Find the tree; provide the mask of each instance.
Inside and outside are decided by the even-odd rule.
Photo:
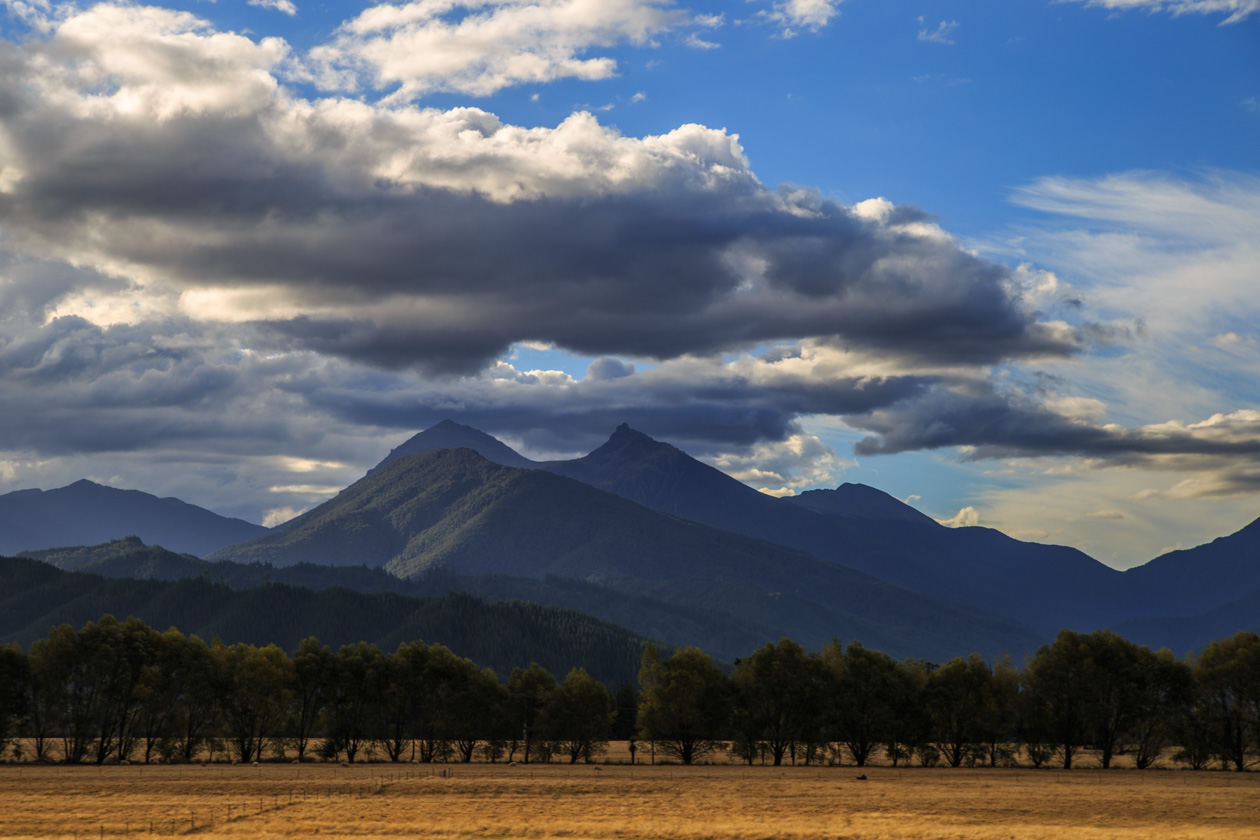
[[[186,639],[178,630],[172,628],[162,635],[154,633],[150,660],[142,665],[140,678],[136,690],[139,701],[139,709],[136,721],[136,735],[143,749],[143,762],[148,764],[158,757],[159,744],[167,744],[167,753],[172,743],[181,700],[186,692],[190,675],[186,666]]]
[[[989,700],[992,671],[979,655],[973,654],[965,659],[956,658],[933,671],[928,677],[923,696],[923,703],[930,722],[930,738],[950,766],[959,767],[982,739],[983,713]]]
[[[1195,671],[1196,678],[1205,691],[1214,720],[1219,757],[1223,766],[1231,766],[1238,771],[1243,771],[1256,761],[1257,752],[1260,748],[1260,636],[1251,632],[1240,631],[1231,638],[1212,642],[1204,650],[1198,660]]]
[[[353,763],[361,749],[375,739],[380,718],[381,701],[387,684],[386,662],[378,647],[365,642],[341,647],[334,658],[329,691],[327,722],[327,738],[336,750],[345,753],[347,762]]]
[[[30,662],[18,645],[0,645],[0,756],[4,753],[17,730],[20,722],[26,713],[28,704],[30,676]]]
[[[292,735],[298,761],[303,760],[328,699],[334,674],[334,656],[328,645],[320,645],[316,637],[309,637],[300,642],[293,660],[293,674],[294,682],[292,688],[293,703],[288,730]]]
[[[1041,647],[1025,670],[1025,719],[1030,745],[1037,745],[1044,739],[1056,744],[1062,752],[1064,769],[1071,769],[1074,757],[1086,741],[1092,687],[1090,683],[1091,674],[1087,666],[1089,653],[1084,636],[1073,631],[1063,629],[1052,644]]]
[[[808,656],[802,646],[784,637],[776,644],[767,644],[749,657],[737,661],[732,681],[734,690],[734,717],[745,748],[760,741],[766,745],[775,766],[780,766],[790,750],[795,757],[797,743],[811,739],[818,728],[821,711],[823,679],[819,662]],[[742,756],[751,763],[751,752]]]
[[[834,641],[823,647],[820,659],[828,672],[832,695],[830,728],[837,741],[842,742],[856,765],[865,766],[876,747],[890,737],[902,684],[897,664],[884,653],[866,649],[856,640],[843,649]]]
[[[1188,663],[1176,659],[1167,649],[1154,652],[1142,647],[1137,673],[1141,683],[1140,702],[1132,721],[1130,734],[1135,764],[1138,769],[1146,769],[1152,766],[1174,735],[1177,722],[1188,711],[1193,699],[1193,674]]]
[[[550,751],[543,722],[542,713],[556,685],[553,676],[536,663],[531,663],[528,669],[514,668],[509,678],[508,689],[508,703],[509,719],[514,723],[513,732],[519,732],[524,751],[524,762],[528,763],[533,759],[550,760]]]
[[[558,750],[569,758],[571,764],[581,760],[589,763],[597,755],[607,751],[610,729],[614,716],[612,696],[604,685],[593,678],[583,668],[574,668],[552,694],[545,709],[546,727]]]
[[[642,737],[653,741],[662,751],[688,765],[712,751],[731,715],[731,692],[726,678],[708,655],[693,647],[681,648],[657,668],[655,648],[645,649],[640,674],[647,679],[643,682],[639,716]]]
[[[261,649],[240,643],[228,647],[216,642],[212,653],[222,664],[222,675],[220,703],[228,737],[238,760],[244,763],[260,758],[267,747],[280,735],[290,707],[293,663],[283,651],[273,644]]]
[[[638,691],[633,683],[627,680],[619,684],[614,694],[614,702],[616,713],[612,726],[611,739],[619,741],[629,741],[633,739],[637,731],[637,711],[639,700]]]
[[[227,673],[227,663],[221,655],[222,646],[217,644],[214,651],[201,639],[194,635],[185,638],[180,655],[179,667],[184,677],[179,687],[175,718],[172,724],[172,753],[184,761],[192,761],[221,723],[221,698],[225,695],[230,677]]]

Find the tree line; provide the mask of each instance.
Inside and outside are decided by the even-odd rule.
[[[1087,750],[1107,769],[1122,754],[1143,770],[1167,751],[1188,767],[1245,770],[1260,762],[1260,636],[1243,631],[1184,659],[1134,644],[1109,631],[1062,632],[1019,667],[1005,657],[990,664],[977,654],[938,665],[916,660],[899,661],[858,644],[830,643],[813,654],[789,639],[766,645],[727,669],[693,646],[663,654],[650,644],[643,651],[637,687],[625,682],[613,692],[579,667],[559,681],[539,665],[513,669],[507,680],[440,645],[409,641],[390,654],[364,642],[333,650],[308,637],[291,656],[275,645],[224,644],[107,616],[78,630],[63,624],[24,652],[15,645],[0,647],[0,750],[19,760],[83,762],[310,760],[591,762],[606,751],[610,739],[630,741],[631,760],[701,762],[720,750],[747,764],[852,764],[863,767],[878,756],[896,765],[1072,767]]]

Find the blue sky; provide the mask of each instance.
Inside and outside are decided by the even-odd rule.
[[[1260,60],[1258,0],[1009,0],[993,3],[807,0],[674,4],[649,0],[494,2],[69,4],[7,0],[0,24],[0,151],[0,400],[22,408],[0,421],[0,491],[91,479],[186,499],[222,512],[273,524],[342,488],[411,433],[447,417],[486,429],[535,457],[582,454],[624,420],[772,493],[858,481],[881,488],[952,524],[987,524],[1022,538],[1070,544],[1121,568],[1235,530],[1260,514]]]

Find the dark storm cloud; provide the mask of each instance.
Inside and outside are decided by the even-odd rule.
[[[995,388],[991,383],[976,381],[968,389],[953,390],[937,385],[910,399],[860,415],[850,415],[846,418],[853,426],[875,433],[854,446],[858,455],[892,454],[917,450],[965,447],[967,459],[1052,456],[1075,456],[1092,458],[1119,464],[1148,462],[1189,469],[1195,459],[1256,459],[1260,454],[1260,412],[1244,411],[1214,417],[1197,424],[1168,423],[1131,429],[1068,416],[1037,400]]]
[[[59,454],[78,452],[128,451],[194,442],[201,447],[228,444],[227,448],[271,452],[277,443],[293,434],[282,410],[295,407],[269,388],[272,382],[292,372],[292,363],[241,358],[222,337],[211,334],[194,322],[178,319],[102,328],[77,317],[62,317],[25,332],[0,336],[0,403],[11,409],[0,413],[0,436],[4,450]]]
[[[539,450],[574,452],[587,450],[602,443],[616,426],[624,422],[655,437],[683,444],[699,454],[783,439],[799,431],[798,418],[803,415],[867,411],[889,405],[928,386],[931,378],[908,376],[881,379],[849,378],[769,377],[769,381],[755,381],[728,368],[718,359],[667,362],[657,368],[612,378],[590,377],[576,381],[559,374],[549,381],[545,375],[504,370],[481,377],[454,377],[417,383],[407,388],[385,388],[347,378],[334,380],[311,377],[293,381],[287,387],[298,388],[315,409],[345,423],[421,430],[446,418],[520,440]]]

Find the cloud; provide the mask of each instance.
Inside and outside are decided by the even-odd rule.
[[[1075,415],[1070,409],[1078,404],[1071,400],[1064,406],[1026,392],[999,388],[989,381],[973,380],[950,386],[937,384],[891,407],[877,409],[864,416],[848,416],[851,424],[877,433],[860,441],[854,450],[860,455],[890,454],[921,449],[962,448],[967,460],[1019,457],[1072,456],[1093,458],[1120,464],[1191,465],[1195,458],[1213,462],[1223,459],[1260,459],[1260,410],[1243,409],[1190,423],[1175,420],[1129,428],[1113,424],[1101,424]]]
[[[604,357],[596,360],[589,365],[587,371],[587,377],[598,380],[617,379],[632,375],[636,372],[635,365],[617,359]]]
[[[1125,518],[1124,514],[1118,511],[1111,509],[1105,509],[1092,512],[1085,515],[1085,518],[1099,520],[1121,520]]]
[[[759,13],[769,20],[780,25],[782,36],[786,38],[795,37],[800,29],[816,33],[827,25],[840,14],[838,7],[843,0],[775,0],[772,11]]]
[[[954,45],[955,41],[950,37],[959,25],[956,21],[940,21],[936,29],[929,29],[925,24],[925,19],[922,15],[916,19],[921,26],[917,36],[919,41]]]
[[[290,0],[248,0],[248,5],[275,10],[290,16],[296,16],[297,12],[297,6]]]
[[[305,508],[300,508],[289,506],[276,507],[266,511],[261,523],[264,527],[273,528],[286,522],[305,512]]]
[[[1260,0],[1065,0],[1065,2],[1085,2],[1087,5],[1119,10],[1145,10],[1151,12],[1167,11],[1175,16],[1186,14],[1227,14],[1221,25],[1225,25],[1239,23],[1260,10]]]
[[[605,79],[617,74],[616,60],[606,56],[585,57],[587,51],[623,43],[645,44],[655,35],[685,23],[686,16],[663,0],[605,0],[595,3],[578,0],[418,0],[411,3],[374,5],[343,25],[331,42],[311,50],[311,74],[315,82],[328,90],[389,90],[388,102],[405,103],[435,92],[455,92],[484,97],[510,86],[549,82],[566,78],[590,80]]]
[[[705,40],[694,33],[690,33],[685,41],[686,45],[694,49],[707,50],[717,49],[722,46],[715,42]]]
[[[804,489],[837,483],[844,470],[855,465],[853,461],[841,457],[816,436],[796,433],[781,441],[761,442],[740,453],[723,453],[709,459],[713,466],[769,495],[780,497],[790,496]]]
[[[960,509],[953,517],[936,520],[941,524],[951,528],[968,527],[975,527],[979,525],[980,519],[979,512],[972,506],[967,506]]]
[[[108,324],[138,295],[166,306],[167,315],[239,325],[253,346],[275,352],[306,350],[381,366],[469,372],[521,340],[540,340],[584,354],[662,358],[717,352],[785,339],[813,337],[902,357],[985,364],[1011,358],[1073,355],[1084,347],[1084,336],[1060,322],[1041,322],[1011,290],[1008,268],[973,257],[919,211],[875,199],[848,208],[806,189],[768,190],[757,180],[735,135],[693,124],[644,138],[625,137],[587,113],[575,113],[553,128],[521,128],[480,109],[391,107],[342,99],[300,99],[277,76],[291,57],[283,42],[219,33],[188,14],[139,7],[101,6],[67,17],[47,39],[30,41],[5,67],[4,89],[17,92],[6,119],[10,184],[0,201],[0,216],[18,253],[60,261],[125,281],[119,295],[87,305],[70,293],[49,304],[53,313]]]

